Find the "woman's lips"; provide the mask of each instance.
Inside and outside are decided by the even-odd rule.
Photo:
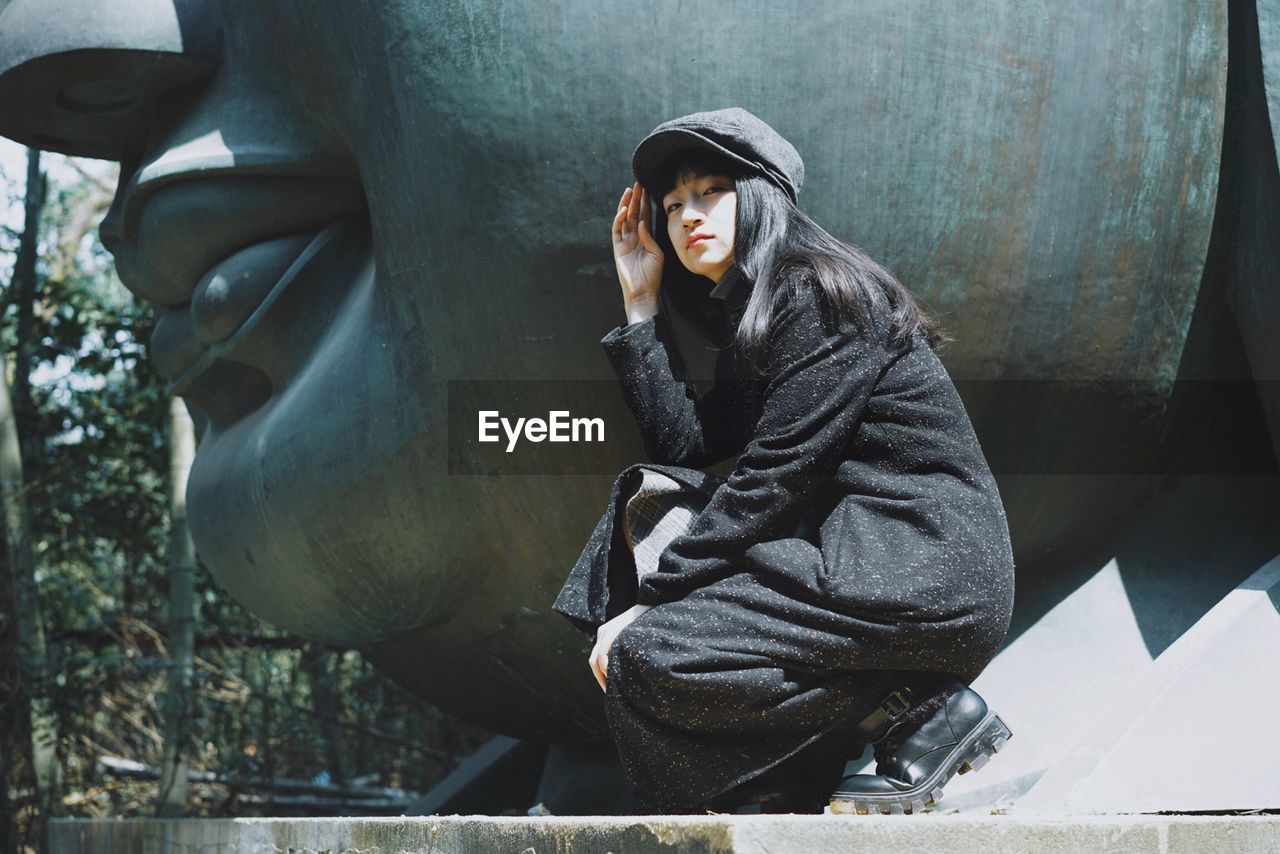
[[[690,238],[687,243],[687,249],[704,243],[710,239],[714,235],[697,235]]]

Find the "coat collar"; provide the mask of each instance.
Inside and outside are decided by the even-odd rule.
[[[721,279],[709,293],[708,296],[715,299],[726,300],[737,284],[744,278],[739,268],[736,264],[732,264]]]

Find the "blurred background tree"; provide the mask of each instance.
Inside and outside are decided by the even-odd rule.
[[[28,191],[26,150],[0,140],[0,293],[0,341],[9,368],[6,377],[21,454],[34,586],[46,657],[29,684],[20,662],[17,554],[6,539],[0,585],[0,851],[35,846],[42,817],[33,734],[33,697],[45,696],[51,719],[34,727],[56,732],[56,765],[60,779],[51,813],[83,817],[154,815],[397,815],[490,736],[409,695],[371,668],[356,652],[303,641],[260,621],[226,596],[197,562],[183,591],[182,558],[170,545],[171,469],[171,398],[145,356],[154,315],[122,286],[96,232],[115,188],[116,164],[46,154],[33,274],[24,278],[19,256]],[[171,636],[171,592],[190,614],[189,664],[181,635]],[[173,774],[184,774],[186,787],[174,786]]]

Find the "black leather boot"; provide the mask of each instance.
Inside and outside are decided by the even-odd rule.
[[[833,813],[856,814],[900,814],[917,812],[935,803],[942,797],[943,787],[955,774],[980,769],[992,755],[1002,749],[1013,733],[972,688],[957,682],[953,693],[934,714],[910,732],[903,732],[901,722],[890,723],[883,736],[875,740],[876,774],[847,775],[831,795],[830,808]],[[912,705],[902,690],[892,693],[859,728],[865,730],[880,727],[885,720],[898,721]]]

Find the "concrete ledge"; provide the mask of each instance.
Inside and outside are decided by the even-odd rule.
[[[317,854],[398,854],[412,852],[430,854],[518,854],[690,852],[713,854],[758,854],[788,852],[880,852],[896,850],[967,853],[1116,851],[1179,854],[1280,852],[1280,815],[1226,816],[1149,815],[1060,817],[968,816],[874,816],[762,815],[758,816],[591,817],[506,818],[473,816],[362,818],[331,818],[58,820],[53,823],[52,850],[64,854]]]

